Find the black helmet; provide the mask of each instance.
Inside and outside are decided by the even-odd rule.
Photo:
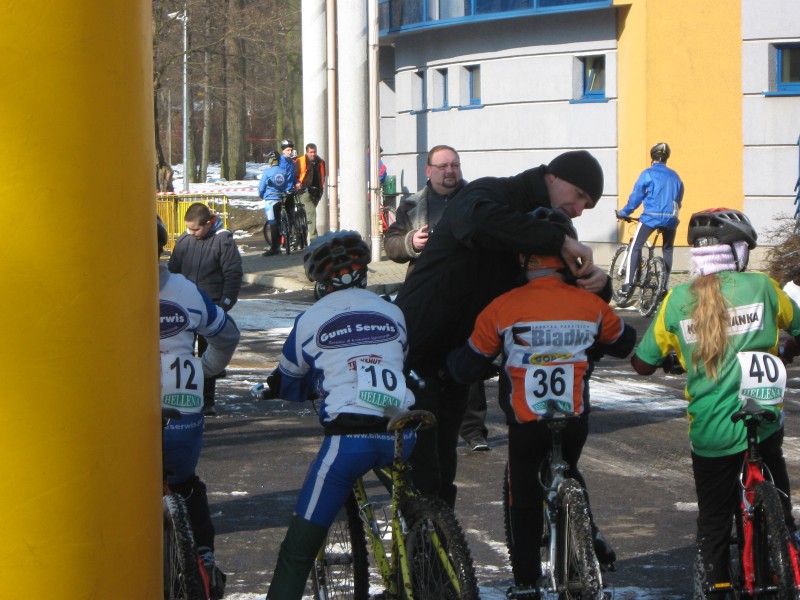
[[[280,159],[280,155],[276,150],[271,150],[268,154],[266,158],[267,164],[271,166],[279,165]]]
[[[306,249],[304,256],[304,264],[305,272],[309,280],[314,281],[325,287],[325,293],[351,287],[366,287],[367,273],[366,266],[371,260],[370,248],[358,232],[345,230],[336,232],[330,232],[314,239]]]
[[[690,218],[688,229],[688,242],[694,246],[704,246],[720,244],[731,244],[737,241],[745,241],[751,251],[757,246],[757,234],[747,216],[737,210],[725,208],[714,208],[695,213]]]
[[[665,142],[660,142],[653,146],[650,151],[650,155],[652,160],[660,162],[666,162],[670,158],[671,152],[669,145]]]
[[[281,150],[283,150],[290,147],[293,148],[295,147],[293,140],[289,139],[283,139],[281,142]]]
[[[578,238],[577,232],[573,224],[571,219],[567,214],[560,210],[547,207],[539,207],[527,214],[537,219],[546,221],[561,229],[565,235],[574,239]]]
[[[164,246],[168,243],[168,232],[160,217],[157,214],[157,233],[158,249],[159,255],[163,250]]]

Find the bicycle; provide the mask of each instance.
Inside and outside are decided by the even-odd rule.
[[[544,491],[543,518],[544,525],[541,552],[542,576],[535,589],[516,590],[511,592],[508,598],[550,597],[549,594],[558,594],[559,600],[601,600],[605,598],[600,564],[595,553],[586,492],[576,479],[565,477],[565,473],[570,465],[563,460],[561,435],[569,420],[578,417],[571,411],[563,411],[555,400],[547,400],[549,407],[548,413],[542,417],[552,434],[552,448],[547,459],[543,462],[539,478]],[[508,467],[506,463],[503,484],[503,499],[504,521],[507,545],[510,556],[514,545],[510,515],[510,485]]]
[[[307,245],[308,230],[307,217],[304,205],[296,200],[296,192],[292,191],[283,195],[281,201],[276,204],[277,214],[277,220],[279,225],[280,243],[281,250],[288,255],[293,251],[304,249]],[[266,242],[266,253],[272,249],[272,242],[269,223],[265,222],[262,229],[262,233]]]
[[[633,234],[627,244],[619,247],[612,259],[608,274],[612,284],[612,296],[618,307],[624,308],[632,305],[638,301],[638,310],[641,315],[647,317],[651,316],[657,308],[666,291],[667,280],[666,267],[663,258],[654,255],[654,248],[658,243],[659,237],[664,233],[664,229],[660,227],[656,229],[656,236],[653,242],[646,241],[642,249],[642,257],[635,276],[631,282],[630,291],[626,294],[621,293],[621,286],[626,283],[628,258],[632,249],[634,237]],[[615,210],[616,217],[629,223],[638,223],[640,219],[633,217],[623,217]],[[634,291],[637,287],[640,291],[637,299]]]
[[[758,428],[761,422],[774,422],[778,417],[776,413],[752,397],[740,394],[740,399],[745,400],[741,409],[730,417],[733,422],[745,421],[747,445],[740,478],[741,494],[733,526],[736,532],[731,544],[736,546],[736,552],[732,553],[730,582],[705,585],[703,592],[722,594],[730,590],[738,598],[772,597],[784,600],[800,598],[800,557],[786,526],[780,491],[775,486],[758,450]],[[782,362],[775,356],[760,352],[746,352],[740,362],[743,373],[743,382],[747,380],[746,372],[760,380],[766,376],[768,385],[782,389],[777,401],[781,401],[786,380],[786,372]],[[702,582],[702,577],[697,572],[695,582]],[[775,404],[775,398],[764,404]]]
[[[369,574],[367,541],[384,586],[383,598],[410,600],[477,600],[479,596],[471,555],[462,530],[451,509],[439,499],[421,495],[413,489],[409,479],[409,467],[403,459],[403,430],[432,426],[436,418],[428,411],[410,411],[394,417],[386,429],[395,433],[394,461],[390,466],[374,471],[391,494],[391,509],[387,524],[381,524],[376,516],[375,505],[368,496],[363,477],[358,479],[350,496],[329,530],[327,539],[320,551],[311,572],[312,586],[316,600],[340,598],[367,600],[369,596]],[[390,534],[390,549],[388,553],[383,540],[387,529]]]
[[[379,209],[381,223],[382,231],[384,234],[388,229],[396,220],[396,211],[394,207],[385,204],[383,190],[381,187],[379,198],[380,202]]]
[[[180,495],[171,491],[167,482],[168,473],[164,470],[162,503],[163,513],[163,549],[164,571],[163,586],[164,600],[208,600],[210,596],[210,584],[202,559],[197,549],[192,528],[184,498]],[[179,410],[162,408],[162,428],[166,427],[170,420],[182,418]]]

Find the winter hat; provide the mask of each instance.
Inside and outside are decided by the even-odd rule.
[[[602,167],[595,157],[585,150],[565,152],[553,159],[547,166],[547,172],[579,188],[588,194],[595,205],[603,193],[604,179]]]

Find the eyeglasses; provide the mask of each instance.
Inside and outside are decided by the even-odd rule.
[[[462,163],[458,162],[453,162],[455,163],[448,163],[437,165],[433,164],[429,165],[433,168],[439,169],[440,170],[444,170],[448,168],[448,167],[454,170],[460,168]]]

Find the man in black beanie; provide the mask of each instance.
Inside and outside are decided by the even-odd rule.
[[[468,184],[450,201],[414,268],[399,292],[396,302],[404,312],[408,329],[409,364],[426,382],[425,388],[416,392],[416,407],[432,411],[437,415],[437,427],[419,432],[411,460],[414,483],[421,492],[440,497],[452,507],[455,503],[456,449],[461,421],[467,401],[467,386],[454,383],[446,374],[445,360],[449,351],[464,344],[469,336],[477,316],[492,300],[520,283],[519,253],[562,256],[578,278],[577,286],[611,299],[608,276],[593,264],[591,249],[564,234],[563,230],[533,217],[528,213],[541,206],[562,210],[572,219],[595,206],[603,192],[603,173],[599,162],[587,151],[570,151],[560,155],[548,163],[508,178],[485,177]]]

